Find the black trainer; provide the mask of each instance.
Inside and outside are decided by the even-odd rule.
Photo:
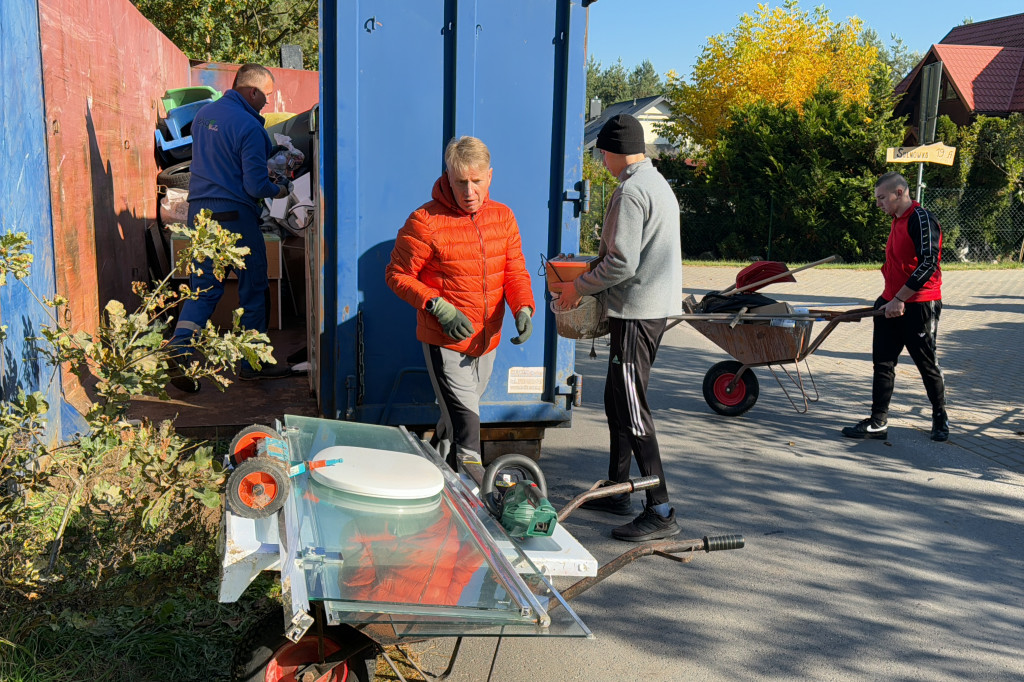
[[[662,517],[650,507],[645,506],[643,513],[629,523],[613,529],[611,534],[617,539],[632,542],[641,542],[666,538],[677,535],[681,532],[675,517],[675,509],[671,509],[668,517]]]
[[[243,366],[238,373],[238,378],[245,381],[253,381],[271,379],[277,379],[289,377],[293,375],[293,373],[290,366],[277,364],[272,365],[268,364],[264,364],[258,371],[247,366]]]
[[[587,500],[579,506],[583,509],[593,510],[605,512],[621,516],[629,516],[633,514],[633,510],[630,495],[623,492],[623,494]]]
[[[932,441],[941,442],[949,441],[949,426],[947,414],[943,413],[942,414],[933,416],[931,433],[930,437]]]
[[[887,436],[887,422],[881,422],[873,418],[867,418],[850,427],[844,427],[842,430],[842,435],[849,438],[866,439],[885,439]]]
[[[187,393],[195,393],[199,391],[201,387],[200,383],[194,379],[186,375],[174,357],[168,355],[167,360],[167,370],[171,385],[180,390]]]

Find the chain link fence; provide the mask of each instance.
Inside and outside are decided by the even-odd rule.
[[[680,204],[683,257],[696,260],[740,260],[766,259],[808,262],[836,253],[845,262],[882,262],[891,220],[873,205],[870,188],[852,186],[801,201],[777,202],[774,197],[733,192],[716,192],[701,188],[674,188]],[[987,262],[1008,260],[1020,262],[1024,251],[1024,195],[987,189],[926,187],[921,202],[936,216],[943,228],[943,261]],[[580,252],[595,254],[611,189],[598,184],[591,189],[591,212],[584,217]]]

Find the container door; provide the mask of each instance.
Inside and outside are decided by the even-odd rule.
[[[481,414],[484,423],[561,423],[571,418],[561,395],[572,391],[567,381],[573,372],[574,342],[557,338],[553,316],[548,310],[543,269],[543,258],[578,249],[579,221],[572,204],[564,201],[566,172],[573,176],[572,185],[581,179],[583,104],[585,97],[583,40],[587,16],[577,3],[525,0],[516,3],[464,2],[458,3],[455,134],[479,136],[490,148],[494,173],[490,197],[509,206],[516,215],[538,310],[533,319],[535,332],[527,343],[516,347],[507,341],[517,334],[512,315],[508,313]]]
[[[415,336],[415,312],[392,293],[383,280],[396,234],[412,211],[430,199],[430,189],[442,170],[442,150],[450,126],[445,126],[447,45],[451,42],[445,2],[347,1],[322,4],[322,145],[321,172],[323,192],[323,316],[320,366],[321,404],[325,416],[377,422],[363,407],[370,404],[380,415],[397,373],[410,379],[400,387],[404,402],[431,403],[433,394],[424,367],[423,355]]]
[[[485,3],[455,0],[395,4],[393,2],[341,2],[323,9],[323,149],[322,170],[324,197],[321,356],[321,403],[326,416],[389,424],[430,425],[439,417],[419,343],[415,338],[415,311],[388,289],[383,278],[397,232],[411,212],[430,199],[431,188],[442,171],[444,146],[452,136],[475,135],[490,146],[494,171],[491,197],[510,206],[518,218],[529,270],[537,276],[543,257],[577,249],[579,222],[573,204],[563,201],[567,174],[581,179],[585,11],[576,4],[538,0],[514,3]],[[570,418],[564,397],[572,370],[573,342],[557,339],[546,305],[543,276],[533,277],[537,311],[533,338],[521,347],[507,341],[517,333],[509,313],[482,412],[484,423],[565,423]]]

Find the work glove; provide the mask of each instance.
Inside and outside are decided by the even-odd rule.
[[[456,341],[462,341],[470,337],[473,333],[473,325],[467,317],[453,305],[442,298],[438,297],[431,301],[428,311],[436,317],[446,335]]]
[[[289,182],[286,184],[278,184],[279,191],[277,195],[275,195],[274,199],[282,199],[288,197],[290,193],[290,187],[291,183]]]
[[[519,336],[510,339],[512,343],[518,345],[527,341],[532,333],[532,328],[531,309],[527,307],[520,310],[515,317],[515,323]]]

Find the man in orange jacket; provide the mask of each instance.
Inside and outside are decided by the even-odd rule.
[[[413,212],[399,232],[385,273],[388,287],[417,310],[417,337],[423,344],[426,363],[441,412],[435,435],[450,466],[456,469],[459,453],[481,454],[479,402],[489,380],[502,325],[506,300],[513,313],[518,334],[511,342],[523,344],[532,333],[533,296],[515,216],[508,207],[490,199],[488,192],[493,173],[488,147],[477,138],[466,136],[450,141],[445,150],[445,171],[433,186],[432,200]]]

